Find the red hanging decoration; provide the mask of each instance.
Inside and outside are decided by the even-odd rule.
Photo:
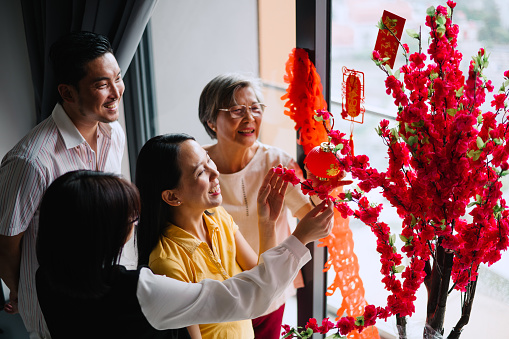
[[[353,70],[343,67],[342,102],[342,118],[352,122],[350,130],[350,145],[352,156],[354,153],[353,130],[353,122],[363,124],[365,109],[363,105],[365,96],[364,93],[364,73],[362,72]]]
[[[309,171],[313,174],[319,179],[323,181],[336,177],[340,173],[340,169],[339,162],[334,153],[334,146],[327,142],[324,142],[319,146],[314,147],[307,155],[304,161],[304,163],[307,167]]]
[[[364,89],[364,73],[362,72],[353,70],[343,67],[342,69],[343,73],[342,94],[342,118],[349,121],[363,124],[365,109],[363,105],[365,96]]]
[[[298,143],[302,145],[305,154],[308,154],[312,148],[327,140],[327,133],[322,124],[313,118],[316,110],[327,109],[327,104],[323,97],[321,81],[315,67],[309,58],[308,54],[304,49],[294,48],[289,56],[289,59],[286,64],[286,74],[283,80],[288,84],[287,93],[280,98],[283,100],[289,99],[284,105],[288,110],[283,113],[295,121],[295,128],[299,133]]]

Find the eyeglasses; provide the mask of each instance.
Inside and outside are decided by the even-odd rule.
[[[252,115],[255,116],[261,116],[266,106],[265,104],[261,103],[256,103],[250,106],[240,105],[233,106],[228,109],[219,109],[217,110],[230,112],[230,114],[233,119],[243,118],[247,115],[247,110],[249,109]]]

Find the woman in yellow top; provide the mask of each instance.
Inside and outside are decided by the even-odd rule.
[[[221,206],[222,198],[218,178],[219,174],[214,163],[203,148],[190,136],[183,134],[171,134],[152,138],[142,148],[137,160],[136,183],[140,191],[142,205],[139,225],[137,233],[140,264],[148,264],[154,272],[188,282],[198,282],[207,278],[222,280],[255,266],[258,261],[258,257],[245,240],[230,216]],[[275,230],[276,221],[281,211],[287,185],[269,170],[261,185],[257,200],[258,224],[260,239],[259,254],[276,245]],[[248,339],[254,337],[251,321],[246,321],[215,324],[203,324],[187,327],[192,338],[231,338]],[[321,204],[311,211],[301,222],[330,223],[329,212],[332,216],[332,203],[323,213],[319,214],[325,204]]]

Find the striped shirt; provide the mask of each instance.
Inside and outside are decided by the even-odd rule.
[[[19,312],[29,332],[38,332],[41,337],[49,337],[37,299],[35,284],[35,273],[38,266],[35,249],[36,238],[38,226],[39,206],[45,189],[58,177],[67,172],[80,169],[96,170],[120,174],[125,142],[125,135],[119,123],[115,122],[109,124],[99,123],[97,147],[97,155],[91,148],[69,118],[60,104],[57,104],[50,116],[34,128],[4,156],[0,168],[0,235],[13,236],[25,232],[22,239],[22,248],[18,292]]]

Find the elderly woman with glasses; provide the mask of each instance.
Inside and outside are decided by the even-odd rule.
[[[257,212],[257,195],[260,184],[269,169],[280,164],[291,169],[295,169],[297,174],[303,174],[292,157],[282,150],[259,142],[258,138],[265,108],[259,86],[256,81],[237,74],[224,74],[212,79],[202,91],[199,104],[199,118],[210,137],[217,140],[216,144],[204,146],[210,157],[215,163],[220,174],[219,179],[222,190],[223,206],[233,218],[250,246],[258,253],[259,242]],[[286,299],[295,293],[295,288],[304,286],[301,274],[294,282],[294,287],[290,287],[284,295],[274,301],[268,312],[263,316],[252,320],[256,338],[279,338]],[[276,239],[278,243],[282,241],[290,234],[289,211],[297,218],[301,218],[313,208],[308,198],[302,194],[299,187],[290,186],[286,192],[284,209],[277,221]]]

